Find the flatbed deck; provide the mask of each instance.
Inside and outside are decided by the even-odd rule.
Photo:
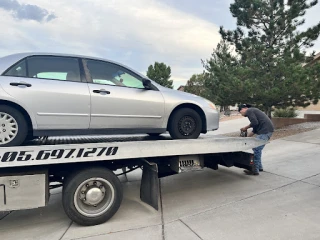
[[[198,139],[182,140],[173,140],[166,136],[152,137],[137,136],[133,137],[97,137],[71,137],[59,138],[55,137],[41,140],[30,141],[26,146],[0,148],[0,168],[55,164],[96,161],[117,160],[158,157],[171,156],[179,156],[199,154],[206,154],[232,152],[242,151],[251,149],[264,143],[263,141],[252,138],[238,138],[214,136],[208,137],[202,137]]]

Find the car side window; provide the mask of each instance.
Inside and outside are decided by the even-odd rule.
[[[14,65],[8,70],[6,71],[4,75],[7,76],[21,77],[25,77],[27,76],[26,65],[26,60],[23,60],[19,62]]]
[[[102,61],[96,60],[86,60],[86,64],[91,76],[93,83],[100,84],[113,85],[127,87],[135,88],[144,89],[144,87],[141,79],[129,70],[123,67],[110,63]]]
[[[27,61],[28,69],[28,77],[33,78],[45,79],[65,81],[70,81],[81,82],[79,62],[78,58],[69,57],[51,56],[31,56],[33,57],[28,57]]]

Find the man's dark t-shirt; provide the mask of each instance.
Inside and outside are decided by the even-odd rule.
[[[266,114],[260,110],[256,108],[248,108],[246,112],[246,117],[248,117],[251,123],[250,125],[253,129],[253,133],[260,135],[261,134],[266,134],[272,132],[274,132],[274,127],[272,122]]]

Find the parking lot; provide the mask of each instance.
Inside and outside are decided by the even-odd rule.
[[[70,221],[63,211],[61,200],[61,189],[53,190],[48,207],[7,213],[0,213],[0,232],[1,240],[31,239],[69,240],[74,239],[101,240],[110,239],[213,239],[313,239],[320,239],[320,166],[319,162],[320,148],[320,129],[272,141],[267,145],[263,154],[264,171],[258,176],[246,176],[241,169],[221,167],[216,171],[209,169],[166,177],[160,180],[161,189],[159,203],[160,208],[158,212],[140,200],[139,191],[141,174],[138,170],[121,177],[124,190],[124,199],[118,212],[107,222],[98,226],[86,227],[80,226]],[[229,126],[236,127],[240,126],[244,120],[230,121]],[[228,127],[223,125],[219,134]]]

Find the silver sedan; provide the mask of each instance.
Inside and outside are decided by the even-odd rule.
[[[140,134],[159,135],[168,131],[173,139],[194,139],[199,137],[200,133],[218,129],[219,125],[219,113],[213,103],[203,98],[183,92],[163,87],[134,70],[115,62],[104,59],[84,56],[65,54],[35,53],[19,53],[0,58],[0,146],[16,146],[22,144],[25,140],[40,136],[84,135],[101,134]]]

